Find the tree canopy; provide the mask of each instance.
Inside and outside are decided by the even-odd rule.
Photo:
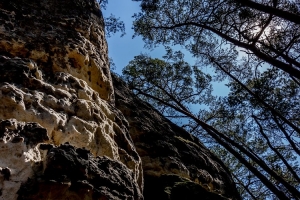
[[[110,16],[106,17],[105,15],[104,20],[106,36],[109,37],[113,34],[118,33],[116,32],[121,32],[121,37],[125,35],[126,34],[125,29],[125,25],[123,21],[118,18],[116,18],[111,12]],[[108,2],[108,0],[97,0],[102,10],[106,10]],[[112,59],[111,62],[113,63]]]
[[[204,0],[200,1],[192,0],[142,0],[141,3],[142,12],[135,14],[135,22],[134,29],[137,35],[141,35],[148,44],[161,44],[170,45],[178,44],[185,45],[195,56],[199,56],[203,51],[203,46],[207,48],[220,48],[220,43],[225,43],[243,49],[246,54],[254,59],[258,59],[262,62],[267,63],[284,71],[293,77],[300,78],[299,37],[299,29],[300,19],[299,2],[290,0],[270,1],[261,1],[227,0]],[[290,18],[296,19],[290,22]],[[290,15],[294,17],[286,17]]]
[[[134,28],[136,35],[141,35],[149,48],[159,44],[166,46],[168,54],[162,59],[157,59],[144,55],[136,56],[123,71],[123,77],[138,95],[151,103],[168,117],[182,117],[189,120],[184,126],[187,130],[200,137],[229,167],[244,199],[300,199],[299,161],[300,157],[300,94],[300,44],[299,40],[300,32],[300,2],[296,0],[201,0],[141,0],[141,12],[134,15]],[[226,97],[214,97],[212,93],[211,81],[222,81],[226,79],[231,92]],[[179,45],[183,46],[197,58],[198,62],[194,67],[184,61],[183,55],[179,52],[171,52],[172,45]],[[210,66],[217,72],[214,76],[202,73],[202,68]],[[195,111],[194,105],[203,105],[199,110]]]
[[[178,106],[185,111],[189,104],[208,104],[208,102],[212,100],[211,89],[212,91],[211,80],[211,76],[203,73],[196,66],[192,66],[183,60],[183,54],[179,51],[173,52],[170,48],[168,53],[165,57],[166,61],[159,59],[154,59],[144,54],[136,56],[123,70],[123,76],[130,87],[140,93],[144,96],[149,95],[159,97],[161,101],[168,102],[169,106],[166,105],[157,100],[151,101],[151,98],[145,98],[145,100],[152,103],[155,107],[159,108],[162,113],[174,117],[176,116],[176,112],[169,105]]]

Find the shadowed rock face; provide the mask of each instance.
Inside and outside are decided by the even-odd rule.
[[[39,178],[27,181],[26,183],[22,185],[19,191],[19,199],[76,199],[80,200],[85,199],[140,199],[141,195],[137,189],[139,188],[133,178],[133,172],[129,170],[126,166],[118,162],[107,157],[94,157],[88,150],[77,148],[77,149],[70,145],[66,144],[58,147],[54,147],[43,145],[39,147],[48,151],[46,157],[46,167],[43,174]]]
[[[189,200],[204,199],[240,199],[231,176],[229,172],[222,162],[204,146],[198,139],[165,118],[149,105],[136,97],[128,88],[123,81],[116,76],[113,76],[114,90],[115,88],[116,107],[120,109],[128,121],[130,127],[129,131],[139,154],[142,159],[145,185],[144,190],[144,199],[150,199],[174,200],[185,199]]]
[[[93,0],[0,0],[0,200],[31,199],[55,200],[60,199],[121,199],[131,199],[136,200],[147,199],[175,200],[180,199],[239,199],[230,175],[222,163],[195,138],[163,117],[149,105],[136,98],[119,78],[114,78],[114,87],[109,67],[103,20],[98,4]]]

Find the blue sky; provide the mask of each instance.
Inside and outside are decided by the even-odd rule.
[[[103,11],[104,16],[109,16],[111,13],[120,18],[125,24],[126,28],[126,35],[120,38],[120,32],[107,39],[108,44],[109,48],[109,57],[113,58],[113,60],[116,65],[116,72],[120,74],[123,67],[125,67],[129,62],[131,60],[137,55],[141,53],[147,53],[153,57],[157,58],[161,58],[165,54],[165,50],[162,46],[155,49],[151,51],[148,49],[144,48],[144,43],[140,37],[131,38],[135,32],[131,29],[133,20],[132,15],[139,11],[139,2],[135,2],[130,0],[110,0],[106,10]],[[192,64],[194,64],[194,60],[188,52],[184,52],[186,55],[186,59]]]
[[[111,13],[122,20],[125,24],[126,35],[120,38],[120,33],[113,35],[107,39],[109,51],[109,57],[111,57],[116,66],[115,72],[121,74],[124,67],[137,55],[141,53],[146,53],[155,58],[161,58],[165,53],[164,47],[161,46],[152,50],[147,49],[144,47],[144,43],[140,37],[131,38],[134,33],[132,29],[133,14],[139,12],[139,2],[128,0],[109,0],[107,7],[107,9],[103,11],[104,16],[110,16]],[[213,83],[214,89],[213,94],[223,96],[228,94],[229,90],[223,83]],[[192,57],[190,53],[178,46],[176,46],[176,50],[181,50],[185,55],[185,60],[194,66],[196,60]],[[207,67],[205,73],[208,73],[212,71]]]
[[[116,66],[116,72],[120,74],[123,67],[125,67],[129,62],[131,60],[137,55],[141,53],[150,52],[144,48],[144,43],[140,37],[136,37],[132,39],[134,33],[132,29],[131,30],[132,24],[132,15],[139,10],[139,2],[134,2],[130,0],[110,0],[106,10],[103,12],[104,16],[109,16],[111,13],[120,18],[125,23],[125,27],[126,35],[120,38],[120,33],[113,35],[109,38],[107,38],[109,49],[109,57],[113,58],[113,60]],[[159,48],[151,52],[151,55],[157,57],[161,54],[163,54],[163,49]]]

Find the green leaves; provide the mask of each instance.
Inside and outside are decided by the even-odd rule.
[[[134,26],[135,34],[142,36],[148,46],[159,44],[172,45],[179,44],[185,46],[197,57],[200,50],[212,44],[223,50],[224,46],[222,39],[226,41],[233,49],[237,47],[243,49],[250,55],[253,61],[262,61],[278,68],[295,77],[300,78],[299,41],[299,24],[292,23],[284,16],[291,14],[300,20],[300,16],[294,14],[283,10],[287,7],[295,7],[295,3],[286,0],[278,2],[278,8],[269,7],[274,1],[267,1],[263,3],[258,3],[254,1],[237,1],[228,0],[222,1],[218,0],[208,1],[186,0],[171,0],[150,1],[142,0],[141,5],[152,5],[151,9],[146,6],[142,6],[142,11],[134,16],[135,20]],[[152,9],[153,5],[156,9]],[[284,13],[277,15],[282,12]]]
[[[109,36],[110,38],[111,34],[114,34],[118,32],[121,32],[121,37],[125,35],[125,26],[124,22],[119,19],[121,18],[116,18],[112,13],[109,17],[105,17],[104,19],[105,23],[106,34],[108,38]]]
[[[167,60],[154,59],[144,54],[139,55],[134,57],[134,60],[129,63],[130,64],[123,69],[123,78],[136,93],[145,92],[162,100],[182,109],[183,105],[189,107],[190,104],[198,104],[207,103],[208,99],[212,98],[211,93],[211,77],[200,71],[197,67],[189,65],[187,62],[183,61],[184,56],[180,51],[173,52],[169,49],[168,54],[163,57]],[[172,109],[167,109],[160,102],[156,101],[155,104],[159,110],[168,112],[168,114],[173,113]]]

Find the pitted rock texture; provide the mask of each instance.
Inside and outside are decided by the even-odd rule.
[[[40,1],[22,0],[0,0],[0,120],[21,124],[25,127],[34,124],[44,130],[43,135],[33,140],[28,132],[20,133],[18,137],[12,137],[10,133],[5,133],[2,143],[5,147],[0,152],[3,156],[0,163],[1,170],[19,168],[11,171],[12,175],[25,167],[26,171],[20,180],[15,181],[14,189],[9,197],[5,195],[12,186],[7,185],[6,178],[0,180],[0,199],[11,200],[18,196],[14,192],[18,190],[19,185],[29,178],[34,180],[36,176],[35,167],[36,163],[42,162],[45,169],[45,155],[38,147],[41,142],[58,146],[67,142],[75,148],[84,148],[90,151],[93,156],[107,156],[115,162],[123,163],[132,173],[132,186],[141,193],[143,187],[143,183],[141,159],[137,153],[128,131],[128,123],[120,111],[114,107],[114,95],[107,54],[107,46],[105,38],[103,19],[98,4],[93,0],[44,0]],[[28,160],[25,152],[33,152],[34,156]],[[143,198],[136,195],[132,199],[138,199]],[[12,152],[7,149],[17,149]],[[14,158],[19,156],[19,160]]]
[[[138,152],[142,159],[145,185],[144,190],[144,196],[145,200],[157,199],[164,200],[176,200],[182,199],[186,200],[209,199],[217,200],[220,199],[240,199],[232,178],[228,170],[220,160],[206,148],[203,145],[197,138],[188,133],[183,129],[174,124],[157,112],[153,107],[137,98],[128,88],[122,80],[116,76],[113,76],[114,90],[115,88],[116,107],[120,109],[130,124],[130,133]]]
[[[20,190],[18,191],[19,199],[27,200],[32,199],[41,199],[46,200],[53,199],[68,199],[72,200],[95,199],[112,199],[116,200],[133,199],[142,199],[142,195],[137,188],[139,188],[133,177],[133,171],[128,169],[126,166],[121,163],[106,157],[94,157],[88,150],[80,148],[75,148],[68,144],[61,145],[57,147],[41,144],[40,148],[46,151],[46,165],[43,174],[37,174],[38,177],[34,179],[30,179],[25,183],[23,183]]]
[[[38,148],[37,149],[37,144],[50,141],[47,135],[47,130],[38,124],[36,123],[19,123],[15,120],[4,120],[0,122],[0,186],[1,192],[0,199],[6,200],[15,199],[17,198],[17,192],[23,182],[27,181],[28,177],[33,177],[37,168],[42,160],[42,155]]]
[[[10,57],[17,57],[33,59],[45,74],[44,79],[52,79],[56,72],[65,72],[86,82],[88,86],[99,93],[101,99],[108,100],[113,100],[113,91],[109,69],[108,58],[102,14],[96,1],[90,0],[43,0],[39,1],[25,0],[0,0],[0,39],[0,53]]]
[[[111,104],[105,101],[99,97],[99,93],[90,88],[84,81],[64,72],[57,72],[53,77],[53,82],[40,80],[38,75],[44,74],[38,68],[34,62],[28,59],[10,58],[4,56],[0,56],[0,68],[3,73],[0,74],[0,96],[1,100],[0,109],[0,119],[6,119],[15,118],[20,121],[37,122],[47,129],[49,138],[56,145],[68,142],[77,147],[85,147],[91,150],[94,155],[106,155],[114,159],[120,159],[119,148],[115,137],[117,137],[131,143],[131,139],[126,135],[127,125],[125,120],[122,120],[122,116],[119,111],[113,108]],[[130,149],[123,145],[125,151],[130,151],[133,158],[138,159],[136,152],[134,152],[134,146],[131,144]]]
[[[143,199],[140,187],[135,179],[134,171],[129,168],[117,160],[111,159],[105,156],[95,157],[90,151],[83,148],[76,148],[68,143],[56,147],[55,145],[47,143],[49,140],[46,129],[36,123],[32,123],[18,122],[14,119],[0,121],[0,162],[1,166],[7,166],[0,168],[0,184],[1,192],[0,199],[6,200],[13,199],[41,199],[46,200],[69,199],[132,199]]]

